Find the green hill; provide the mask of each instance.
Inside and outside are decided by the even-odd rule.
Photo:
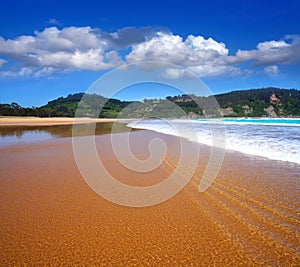
[[[74,117],[77,108],[80,101],[82,100],[81,104],[80,109],[77,110],[78,114],[77,115],[85,116],[90,117],[96,117],[98,114],[98,109],[100,105],[104,105],[99,117],[106,118],[114,118],[118,115],[121,110],[131,103],[127,101],[121,101],[117,99],[108,99],[102,96],[95,94],[89,94],[79,93],[75,94],[71,94],[64,98],[62,97],[51,101],[46,105],[40,108],[45,109],[51,109],[57,112],[61,116]]]
[[[287,89],[274,88],[270,87],[271,88],[256,89],[241,91],[235,91],[228,93],[224,94],[216,95],[216,98],[221,108],[225,108],[232,109],[234,113],[231,115],[240,116],[258,117],[265,116],[271,116],[273,113],[273,116],[300,116],[300,90],[291,89],[287,90]]]
[[[186,117],[215,116],[258,117],[267,116],[271,117],[284,116],[300,116],[300,91],[292,89],[271,88],[254,89],[237,91],[206,97],[202,97],[191,95],[169,96],[164,99],[146,99],[142,102],[136,101],[123,101],[116,99],[108,99],[100,95],[79,93],[73,94],[50,101],[44,106],[36,108],[23,108],[16,103],[6,104],[0,104],[0,116],[26,116],[53,117],[57,116],[72,117],[76,116],[109,118],[124,117],[155,117],[164,118],[171,117],[175,118]],[[216,109],[215,100],[219,103],[220,109]],[[99,115],[99,106],[103,106]]]

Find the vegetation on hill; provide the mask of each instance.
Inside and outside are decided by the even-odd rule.
[[[267,116],[271,117],[284,116],[300,116],[300,91],[294,89],[266,88],[261,89],[255,89],[238,91],[206,97],[202,97],[191,95],[169,96],[164,99],[146,99],[142,102],[138,101],[123,101],[116,99],[108,99],[100,95],[79,93],[73,94],[50,101],[44,106],[36,108],[23,108],[16,103],[6,104],[0,104],[0,116],[27,116],[50,117],[57,117],[61,116],[68,117],[80,116],[91,117],[114,118],[118,117],[147,117],[172,118],[188,117],[213,116],[258,117]],[[220,105],[220,109],[216,109],[216,103]],[[99,115],[99,109],[100,105],[102,108]]]
[[[14,102],[10,104],[0,104],[0,116],[25,116],[48,117],[74,117],[77,110],[77,112],[76,116],[94,117],[98,114],[98,110],[100,105],[104,105],[100,114],[99,117],[104,118],[113,118],[117,117],[121,110],[132,102],[122,101],[115,99],[108,99],[100,95],[92,94],[76,93],[78,94],[70,94],[66,97],[61,97],[51,101],[49,101],[47,105],[36,108],[35,107],[29,108],[24,108]],[[79,109],[77,109],[80,102],[83,96],[84,96]]]
[[[240,117],[261,117],[265,116],[269,117],[290,116],[300,116],[300,91],[294,89],[265,88],[261,89],[255,89],[240,91],[233,91],[233,92],[206,97],[201,97],[193,95],[169,96],[164,99],[157,100],[149,99],[142,102],[133,102],[122,111],[118,116],[125,117],[188,117],[195,117],[208,116],[213,117],[217,116]],[[219,105],[219,109],[217,108],[217,104]]]
[[[41,107],[42,108],[51,109],[58,112],[59,116],[74,117],[77,111],[77,116],[97,117],[99,112],[98,113],[99,106],[103,106],[99,117],[104,118],[113,118],[117,117],[121,110],[131,103],[127,101],[121,101],[117,99],[108,99],[102,96],[95,94],[90,94],[79,93],[75,94],[70,94],[65,98],[61,97],[55,100],[51,101],[45,106]],[[78,105],[81,100],[80,106],[78,109]]]
[[[274,116],[300,116],[300,91],[293,89],[288,90],[284,89],[274,88],[270,88],[256,89],[241,91],[235,91],[228,93],[224,94],[216,95],[216,98],[221,108],[232,108],[235,113],[234,115],[239,117],[244,116],[255,117],[268,116],[268,110],[274,110],[275,114],[273,113]]]

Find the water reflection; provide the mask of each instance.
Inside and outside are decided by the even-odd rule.
[[[46,140],[56,138],[72,137],[72,129],[73,125],[52,125],[50,126],[0,126],[0,146],[4,146],[9,145],[28,142]],[[126,126],[126,124],[107,122],[100,123],[96,123],[96,128],[93,123],[83,124],[75,126],[80,128],[78,135],[82,136],[91,135],[92,132],[96,135],[107,134],[111,133],[113,124],[114,124],[114,132],[121,132],[130,131],[131,129]],[[95,131],[93,131],[94,127],[95,127]]]

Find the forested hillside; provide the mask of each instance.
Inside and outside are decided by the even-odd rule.
[[[232,108],[236,116],[243,116],[245,115],[259,117],[264,115],[268,116],[273,109],[276,114],[272,115],[283,116],[300,116],[300,90],[291,89],[289,90],[277,88],[265,88],[263,89],[256,89],[241,91],[235,91],[228,93],[224,94],[216,95],[216,98],[221,108]]]
[[[143,101],[123,101],[116,99],[108,99],[102,96],[96,94],[88,95],[83,93],[71,94],[66,97],[61,97],[55,100],[49,101],[47,105],[35,108],[23,108],[16,103],[6,104],[0,104],[0,116],[27,116],[50,117],[74,117],[76,112],[77,116],[94,117],[110,118],[123,117],[177,117],[187,117],[214,116],[257,117],[267,116],[272,117],[293,116],[295,117],[300,116],[300,91],[294,89],[265,88],[261,89],[255,89],[238,91],[206,97],[202,97],[191,95],[169,96],[164,99],[146,99]],[[216,99],[221,109],[216,109],[214,105]],[[100,115],[98,111],[99,106],[103,106]],[[78,105],[81,100],[80,108],[78,110]]]

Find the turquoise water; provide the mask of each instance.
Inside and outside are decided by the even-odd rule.
[[[265,125],[290,126],[288,125],[295,126],[300,126],[300,118],[222,118],[222,121],[226,124],[254,124]],[[200,122],[207,123],[217,121],[216,119],[195,119],[195,121]]]
[[[290,118],[260,118],[254,119],[244,118],[234,119],[228,118],[224,118],[223,121],[225,123],[229,123],[231,122],[236,123],[240,123],[259,124],[278,125],[287,125],[300,126],[300,119]]]

